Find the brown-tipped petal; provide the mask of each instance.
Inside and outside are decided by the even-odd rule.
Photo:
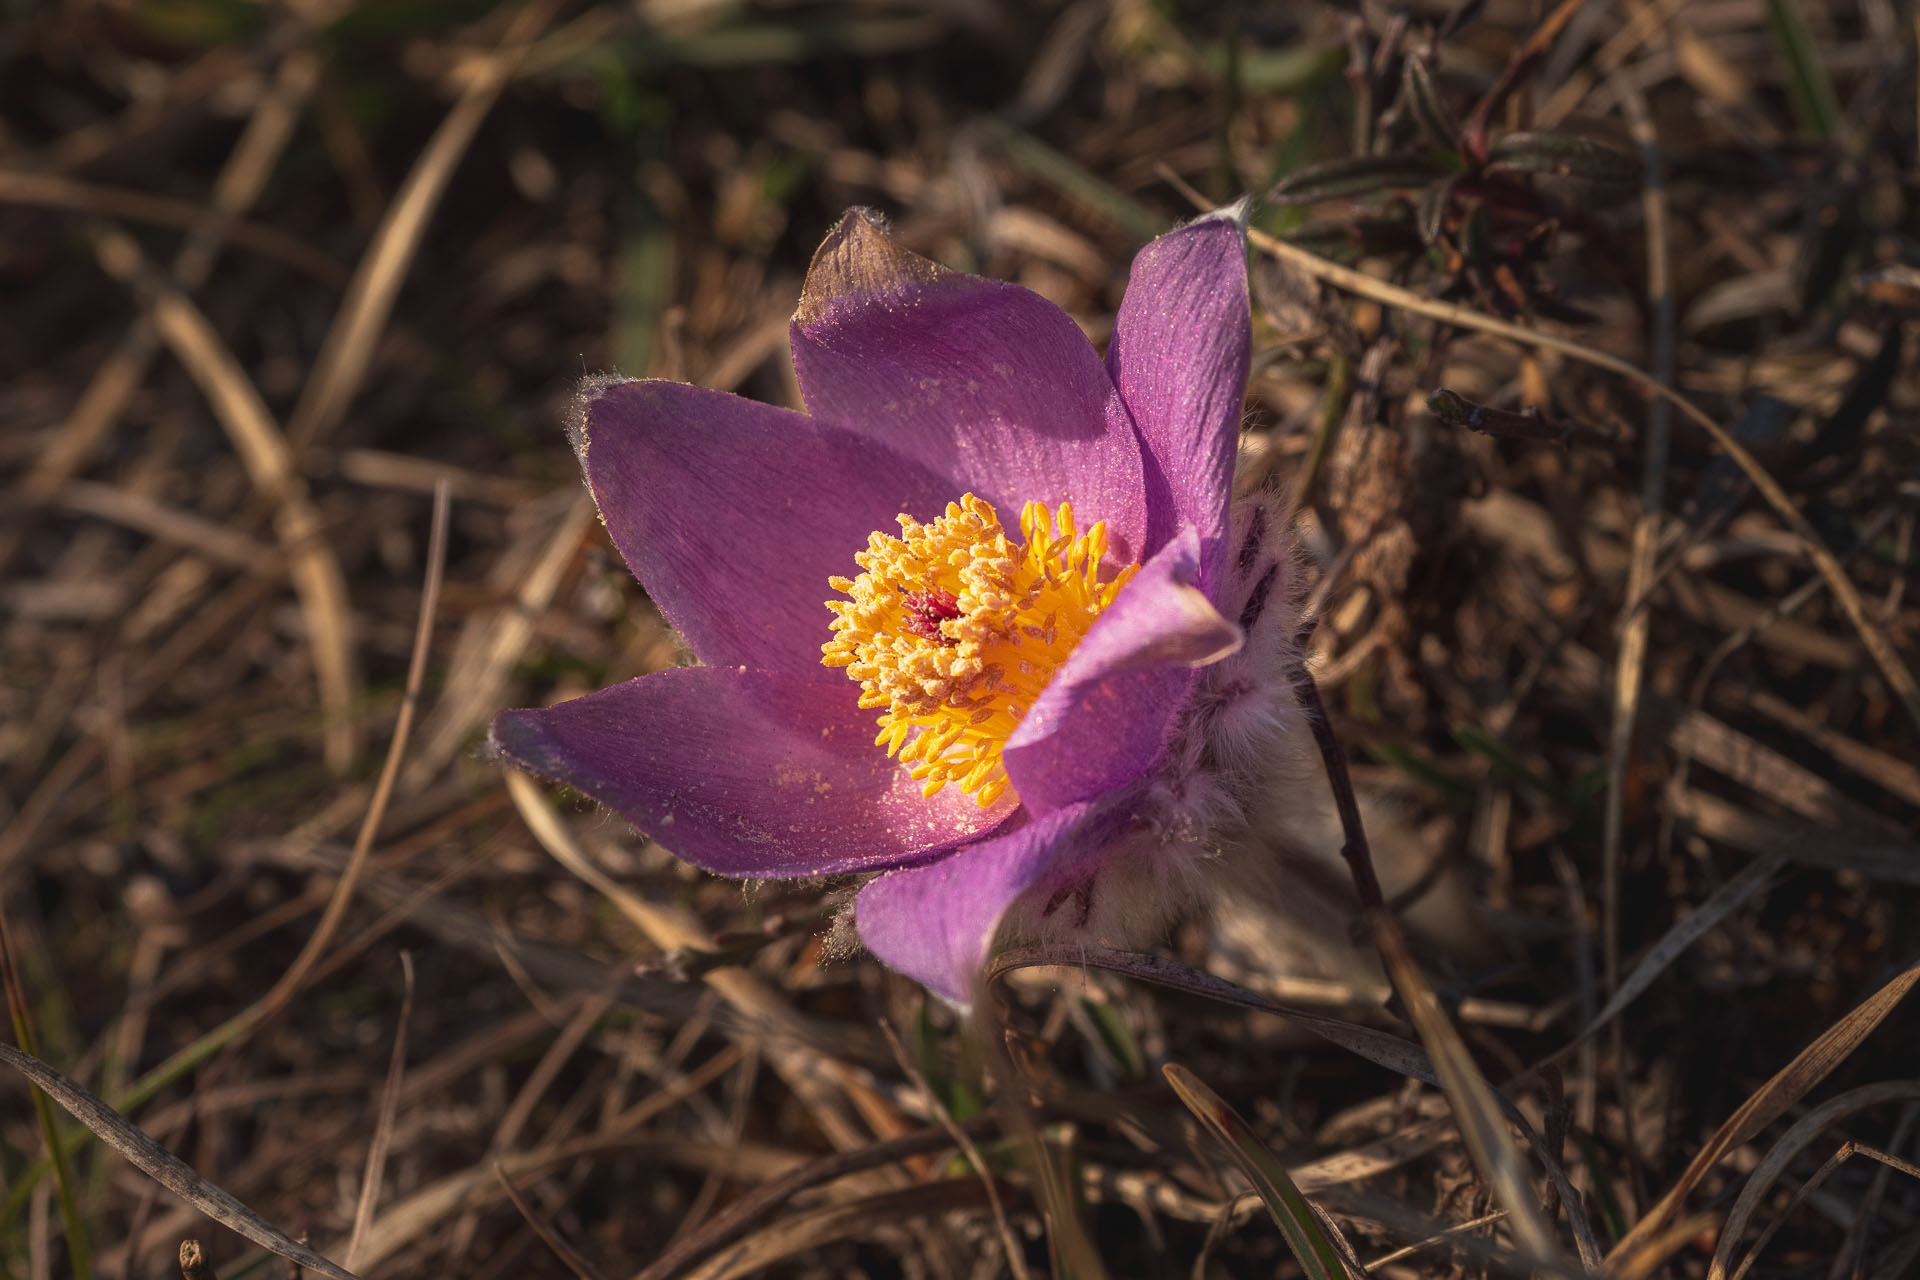
[[[1028,500],[1054,506],[1069,500],[1084,522],[1107,521],[1115,561],[1136,562],[1153,549],[1146,542],[1149,513],[1140,449],[1131,418],[1096,351],[1076,323],[1055,305],[1025,288],[944,269],[902,248],[858,209],[844,217],[817,253],[790,334],[795,373],[810,412],[819,420],[864,434],[935,473],[951,477],[951,497],[970,491],[1004,511],[1017,513]]]
[[[848,210],[816,251],[811,262],[793,320],[796,325],[812,325],[826,318],[835,300],[851,297],[875,297],[893,294],[910,285],[930,285],[962,276],[903,247],[886,232],[881,215],[871,209],[856,207]]]

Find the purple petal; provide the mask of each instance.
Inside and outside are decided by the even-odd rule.
[[[492,722],[491,744],[522,769],[565,782],[617,811],[687,861],[719,874],[736,877],[789,878],[896,866],[927,858],[983,833],[1008,817],[1005,809],[983,810],[953,787],[930,799],[874,743],[874,714],[856,708],[858,689],[835,671],[806,677],[733,668],[690,667],[644,676],[550,708],[501,712]]]
[[[1193,668],[1220,659],[1240,648],[1241,628],[1220,615],[1196,584],[1200,543],[1196,531],[1187,526],[1141,570],[1093,626],[1023,717],[1004,745],[1003,760],[1011,786],[1026,807],[1040,813],[1094,798],[1139,778],[1157,761],[1184,707],[1194,679]]]
[[[1038,881],[1080,837],[1079,826],[1091,805],[1064,808],[977,843],[968,845],[929,865],[890,872],[865,885],[856,899],[856,920],[863,943],[883,962],[956,1003],[970,1003],[981,966],[1004,912],[1028,888]]]
[[[998,507],[1004,521],[1013,522],[1025,501],[1072,502],[1082,526],[1106,520],[1114,556],[1121,564],[1143,556],[1148,516],[1138,441],[1109,376],[1087,338],[1064,312],[1026,289],[947,270],[902,248],[860,210],[850,211],[816,252],[790,333],[794,364],[810,413],[867,433],[952,480],[951,499],[968,490]]]
[[[875,529],[894,533],[899,512],[931,520],[960,492],[951,481],[856,433],[822,424],[802,414],[693,386],[663,381],[589,382],[576,409],[573,434],[588,481],[615,545],[669,621],[707,664],[815,673],[829,632],[829,576],[858,574],[853,558]]]
[[[1148,544],[1157,547],[1180,523],[1196,526],[1201,536],[1200,585],[1213,594],[1224,570],[1229,501],[1250,357],[1250,314],[1243,225],[1244,207],[1236,204],[1153,240],[1135,259],[1108,351],[1108,367],[1147,448],[1149,494],[1155,517]]]

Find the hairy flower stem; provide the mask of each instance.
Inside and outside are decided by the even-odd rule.
[[[1290,666],[1289,677],[1323,759],[1344,836],[1340,854],[1346,862],[1365,916],[1370,916],[1385,912],[1385,903],[1368,844],[1343,748],[1334,732],[1322,698],[1302,659]],[[1304,635],[1301,650],[1304,654]]]

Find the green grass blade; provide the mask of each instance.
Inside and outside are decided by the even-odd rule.
[[[1031,134],[990,119],[979,123],[984,136],[1007,160],[1061,194],[1085,203],[1126,231],[1134,240],[1144,243],[1168,229],[1169,222],[1132,197],[1125,194],[1066,155]]]
[[[1841,113],[1836,93],[1814,43],[1813,37],[1796,0],[1765,0],[1768,30],[1785,67],[1789,98],[1800,126],[1819,139],[1830,139],[1837,129]]]
[[[54,1175],[59,1212],[69,1249],[68,1267],[76,1280],[91,1280],[93,1274],[90,1244],[78,1204],[73,1167],[51,1101],[37,1084],[30,1086],[32,1102]],[[0,967],[4,967],[4,984],[16,1040],[23,1051],[30,1055],[38,1053],[37,1038],[15,961],[16,955],[4,918],[0,916]]]
[[[1171,1062],[1163,1067],[1163,1074],[1182,1101],[1212,1135],[1222,1143],[1258,1193],[1281,1230],[1287,1244],[1308,1280],[1347,1280],[1348,1270],[1305,1196],[1297,1188],[1283,1166],[1238,1113],[1189,1070]]]

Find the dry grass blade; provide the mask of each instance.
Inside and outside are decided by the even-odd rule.
[[[1416,1242],[1398,1248],[1376,1259],[1364,1268],[1366,1272],[1371,1273],[1402,1260],[1433,1246],[1444,1243],[1457,1236],[1495,1224],[1504,1219],[1506,1215],[1504,1210],[1497,1210],[1454,1226]]]
[[[769,1033],[768,1059],[795,1094],[806,1101],[829,1138],[842,1150],[858,1149],[870,1140],[846,1110],[843,1097],[834,1086],[846,1076],[831,1059],[807,1046],[804,1035],[796,1029],[793,1008],[756,975],[738,966],[710,970],[702,976],[732,1007]],[[505,773],[509,794],[534,837],[565,868],[602,893],[664,952],[681,948],[712,949],[712,938],[691,911],[679,906],[651,902],[619,886],[595,866],[529,776],[512,770]]]
[[[749,1192],[716,1215],[696,1233],[680,1239],[637,1276],[634,1280],[666,1280],[740,1237],[801,1192],[848,1175],[893,1162],[945,1150],[953,1146],[953,1137],[942,1128],[913,1134],[815,1160]],[[982,1116],[959,1127],[971,1141],[990,1136],[998,1125],[996,1117]]]
[[[211,230],[239,247],[280,262],[328,285],[339,281],[339,264],[299,239],[225,211],[209,209],[187,201],[137,191],[123,190],[63,177],[0,169],[0,203],[14,203],[72,210],[76,212],[186,230]]]
[[[230,1194],[206,1180],[91,1093],[35,1057],[0,1044],[0,1060],[29,1079],[102,1140],[167,1189],[218,1222],[264,1248],[336,1280],[359,1280],[354,1274],[279,1231]]]
[[[1446,1081],[1424,1049],[1397,1036],[1273,1000],[1215,976],[1160,956],[1098,947],[1055,946],[1006,949],[992,959],[986,977],[989,983],[1013,969],[1041,966],[1102,969],[1243,1008],[1275,1014],[1288,1019],[1356,1055],[1401,1074],[1444,1089]],[[1532,1142],[1568,1213],[1583,1264],[1590,1268],[1598,1264],[1600,1252],[1592,1227],[1577,1207],[1582,1203],[1563,1170],[1518,1109],[1502,1095],[1489,1091],[1493,1103]],[[1554,1265],[1554,1255],[1546,1252],[1531,1259],[1542,1265]],[[1369,1175],[1355,1170],[1332,1180]]]
[[[267,994],[189,1044],[141,1078],[121,1101],[133,1107],[216,1053],[230,1046],[285,1005],[314,971],[344,916],[356,881],[365,864],[388,801],[407,740],[424,675],[426,655],[443,574],[449,513],[448,489],[437,488],[426,578],[410,665],[407,688],[385,765],[354,846],[321,921],[298,957]]]
[[[979,1180],[967,1177],[928,1183],[812,1209],[775,1222],[712,1258],[705,1266],[689,1274],[697,1280],[729,1280],[759,1274],[776,1262],[835,1241],[888,1236],[907,1220],[963,1210],[976,1211],[985,1206],[985,1195]]]
[[[1439,1088],[1441,1077],[1421,1047],[1391,1034],[1267,998],[1228,981],[1160,956],[1105,948],[1066,946],[1010,948],[995,954],[986,973],[988,983],[1016,969],[1034,967],[1097,968],[1244,1008],[1275,1014],[1294,1021],[1340,1047],[1385,1068]]]
[[[88,481],[70,481],[54,494],[52,501],[60,510],[94,516],[193,551],[213,561],[256,572],[271,572],[280,560],[273,549],[225,525],[210,521],[130,490]]]
[[[882,1030],[902,1070],[922,1093],[941,1126],[953,1139],[982,1183],[1009,1268],[1017,1280],[1028,1280],[1029,1272],[1023,1250],[1009,1223],[989,1169],[977,1146],[958,1125],[938,1094],[915,1066],[891,1023],[882,1022]]]
[[[1771,1078],[1730,1116],[1699,1150],[1672,1185],[1607,1255],[1609,1262],[1634,1254],[1672,1222],[1695,1185],[1730,1151],[1749,1140],[1796,1103],[1845,1058],[1883,1021],[1920,979],[1920,965],[1911,966],[1847,1014]]]
[[[482,63],[413,166],[354,275],[288,425],[288,437],[298,453],[338,422],[362,381],[411,262],[454,169],[509,80],[533,39],[546,27],[559,7],[558,0],[535,0],[517,11],[497,53]]]
[[[272,86],[263,96],[214,183],[210,208],[199,212],[186,243],[172,261],[172,280],[189,293],[203,285],[212,271],[228,226],[238,235],[262,230],[236,220],[260,195],[293,131],[318,75],[318,60],[306,51],[297,50],[286,57]],[[92,458],[135,394],[158,347],[153,327],[142,318],[128,327],[111,353],[95,367],[86,387],[54,437],[15,490],[30,508],[43,504]],[[19,544],[20,528],[0,531],[0,569],[6,568]],[[0,199],[10,184],[65,180],[0,172]],[[331,261],[294,239],[289,246],[297,253],[320,258],[329,279],[338,274]],[[108,208],[92,208],[89,212],[108,213]]]
[[[538,1176],[552,1169],[577,1165],[601,1155],[624,1151],[645,1166],[676,1167],[721,1174],[737,1182],[776,1177],[790,1170],[800,1159],[795,1154],[748,1141],[725,1146],[703,1139],[658,1139],[617,1133],[602,1134],[502,1156],[497,1162],[509,1177]],[[438,1227],[459,1210],[482,1200],[497,1183],[491,1164],[483,1163],[442,1177],[388,1207],[378,1216],[364,1243],[365,1265],[372,1268]],[[941,1143],[951,1141],[941,1134]]]
[[[358,1253],[373,1219],[382,1184],[386,1157],[392,1138],[401,1090],[406,1056],[407,1030],[413,1007],[414,991],[414,969],[410,952],[402,951],[403,993],[386,1080],[383,1088],[376,1126],[369,1148],[361,1190],[357,1203],[352,1233],[345,1255],[345,1265],[350,1269],[356,1265]]]
[[[1043,1131],[1025,1084],[1025,1075],[1009,1050],[1010,1030],[1001,1019],[1002,1005],[991,997],[991,975],[982,975],[974,984],[969,1032],[981,1052],[987,1077],[1002,1082],[994,1101],[1008,1139],[1024,1156],[1033,1184],[1032,1193],[1046,1233],[1051,1272],[1055,1280],[1106,1280],[1109,1272],[1084,1223],[1084,1186],[1071,1150],[1072,1133],[1055,1140]]]
[[[1824,754],[1911,805],[1920,806],[1920,768],[1867,745],[1821,722],[1805,710],[1763,690],[1755,690],[1750,701],[1755,710],[1806,738]]]
[[[455,649],[440,698],[422,726],[420,746],[402,779],[409,789],[420,787],[470,744],[473,730],[500,707],[513,665],[520,661],[569,569],[580,554],[582,542],[596,515],[593,501],[585,491],[576,491],[542,546],[513,599],[488,620],[472,620]]]
[[[1409,956],[1397,926],[1385,915],[1373,916],[1375,942],[1387,970],[1432,1058],[1474,1166],[1509,1216],[1509,1224],[1517,1242],[1527,1253],[1543,1258],[1556,1258],[1560,1251],[1552,1230],[1539,1211],[1521,1152],[1510,1135],[1496,1097]],[[1577,1213],[1577,1203],[1568,1205],[1570,1213]]]
[[[1905,885],[1920,885],[1920,859],[1915,859],[1913,845],[1904,841],[1872,841],[1849,838],[1830,823],[1815,823],[1757,813],[1751,807],[1735,804],[1707,791],[1668,785],[1666,800],[1671,816],[1688,824],[1696,834],[1765,859],[1781,853],[1801,865],[1849,871],[1870,879]]]
[[[1607,1024],[1649,987],[1656,978],[1696,941],[1743,904],[1770,884],[1790,859],[1783,851],[1758,859],[1731,878],[1711,896],[1670,928],[1620,983],[1616,991],[1574,1042],[1582,1040]]]
[[[195,380],[228,433],[253,485],[275,505],[275,524],[308,627],[322,704],[326,758],[331,769],[344,772],[356,753],[357,731],[355,715],[359,684],[345,575],[322,533],[322,521],[308,498],[287,441],[249,376],[202,312],[183,292],[154,273],[131,238],[117,231],[101,235],[98,248],[102,266],[140,292],[157,331]]]
[[[1619,989],[1621,959],[1623,848],[1626,838],[1626,790],[1640,713],[1653,610],[1647,595],[1656,577],[1655,563],[1669,459],[1671,411],[1669,401],[1657,398],[1650,403],[1644,428],[1640,509],[1633,528],[1625,600],[1612,688],[1602,840],[1602,948],[1604,987],[1611,995]],[[1628,91],[1622,102],[1646,169],[1642,203],[1646,219],[1647,289],[1652,321],[1650,337],[1655,385],[1667,387],[1673,382],[1674,307],[1670,271],[1665,192],[1658,142],[1648,112],[1637,91]],[[1609,1043],[1615,1078],[1625,1078],[1625,1042],[1619,1026],[1614,1023]],[[1632,1107],[1622,1110],[1626,1146],[1637,1149]]]
[[[1352,1249],[1335,1247],[1306,1198],[1289,1177],[1286,1169],[1253,1131],[1244,1119],[1191,1071],[1173,1062],[1162,1067],[1164,1076],[1185,1105],[1228,1152],[1255,1189],[1280,1228],[1290,1251],[1308,1280],[1331,1280],[1361,1271],[1358,1264],[1345,1261]]]
[[[492,1163],[492,1170],[505,1194],[530,1227],[580,1280],[605,1280],[603,1273],[553,1228],[538,1217],[509,1178],[505,1169],[497,1158]]]
[[[1692,1241],[1698,1240],[1703,1234],[1717,1231],[1722,1224],[1718,1213],[1696,1213],[1678,1220],[1661,1232],[1649,1237],[1633,1249],[1609,1261],[1607,1274],[1614,1280],[1645,1280],[1661,1268],[1672,1254]]]
[[[1727,1280],[1729,1261],[1753,1218],[1786,1166],[1831,1125],[1846,1116],[1883,1103],[1920,1100],[1920,1081],[1908,1080],[1865,1085],[1845,1092],[1813,1109],[1785,1132],[1749,1176],[1721,1229],[1708,1273],[1708,1280]],[[1742,1280],[1772,1235],[1824,1175],[1857,1149],[1849,1142],[1827,1162],[1818,1175],[1804,1183],[1791,1202],[1779,1211],[1733,1274],[1733,1280]],[[1886,1156],[1895,1166],[1911,1171],[1913,1166]]]
[[[347,865],[321,919],[296,960],[262,1002],[267,1017],[279,1009],[297,993],[341,926],[394,790],[419,703],[444,574],[450,518],[450,487],[443,482],[436,487],[424,583],[402,703],[384,764]]]

